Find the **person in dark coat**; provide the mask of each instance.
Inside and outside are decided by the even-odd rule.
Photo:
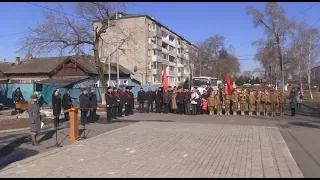
[[[97,113],[96,115],[97,107],[97,97],[95,93],[95,89],[91,89],[91,92],[89,96],[90,104],[90,116],[89,118],[90,122],[95,122],[93,121],[97,120]]]
[[[184,96],[184,107],[185,113],[186,115],[190,115],[192,113],[190,112],[191,106],[191,91],[190,93],[189,89],[185,89]]]
[[[123,117],[123,108],[125,101],[125,95],[121,86],[118,88],[119,101],[120,99],[118,109],[118,117]]]
[[[184,95],[181,88],[179,88],[176,99],[177,100],[178,112],[181,116],[184,112]]]
[[[162,111],[162,92],[160,86],[155,92],[155,99],[156,109],[156,113],[161,113]]]
[[[106,107],[107,115],[107,119],[108,121],[112,119],[112,88],[110,86],[107,88],[107,92],[105,93]]]
[[[73,107],[72,102],[72,100],[70,95],[70,91],[71,90],[67,89],[64,94],[62,100],[62,104],[63,110],[67,110]],[[65,112],[64,115],[65,121],[69,121],[70,119],[69,112]]]
[[[17,102],[21,102],[25,101],[22,93],[20,87],[18,87],[12,94],[12,98],[14,106]]]
[[[28,111],[29,119],[28,117],[30,130],[31,131],[32,145],[38,146],[39,144],[37,140],[36,141],[36,137],[41,128],[41,119],[40,108],[38,104],[37,105],[38,98],[36,95],[32,95],[31,98],[31,99],[28,105]]]
[[[148,91],[146,94],[146,98],[147,102],[148,113],[151,112],[153,112],[153,104],[155,97],[154,93],[149,86]]]
[[[134,105],[134,95],[132,91],[132,90],[131,86],[129,89],[130,95],[130,104],[129,113],[130,115],[134,114],[133,109],[135,108]]]
[[[169,105],[171,97],[171,95],[166,88],[165,90],[164,88],[163,97],[163,105],[164,111],[163,109],[164,113],[164,114],[168,114],[169,110]]]
[[[198,98],[196,100],[197,103],[196,108],[196,114],[199,115],[200,115],[201,111],[201,98]],[[201,94],[199,90],[198,91],[198,87],[195,87],[196,91],[199,96],[200,97],[201,97]]]
[[[125,116],[129,116],[130,112],[130,104],[131,102],[130,89],[129,87],[126,87],[126,90],[124,94],[125,99],[124,97],[125,111]]]
[[[172,107],[171,104],[171,97],[169,101],[168,108],[170,113],[173,113],[173,111],[171,107]],[[170,98],[173,92],[173,90],[171,86],[169,86],[168,89],[169,96]]]
[[[90,104],[90,100],[86,89],[83,89],[81,95],[79,97],[80,106],[81,116],[80,121],[81,119],[81,124],[84,125],[89,122],[88,121],[87,119],[88,117],[88,113],[90,109],[91,105]]]
[[[118,112],[119,103],[120,101],[119,96],[117,90],[117,88],[113,88],[112,97],[112,118],[115,119],[117,118]]]
[[[61,109],[62,103],[60,102],[62,102],[60,94],[58,90],[56,89],[53,94],[52,97],[52,104],[53,112],[54,120],[54,124],[55,126],[59,126],[59,117],[61,113]]]
[[[145,112],[144,111],[144,104],[146,100],[146,96],[145,92],[141,86],[139,93],[138,91],[138,95],[137,99],[139,103],[139,108],[141,113]]]

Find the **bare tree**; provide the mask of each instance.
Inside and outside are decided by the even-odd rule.
[[[30,29],[30,33],[22,40],[21,47],[19,51],[31,53],[34,55],[38,55],[50,53],[54,53],[58,51],[62,54],[67,53],[76,52],[80,54],[87,54],[84,49],[89,48],[93,50],[94,62],[88,62],[88,65],[94,65],[97,71],[102,87],[102,93],[105,93],[105,80],[104,78],[106,70],[106,63],[105,65],[106,58],[101,58],[102,54],[105,55],[103,46],[114,43],[116,47],[108,51],[108,57],[115,56],[118,51],[125,53],[125,49],[123,48],[127,42],[131,40],[134,32],[129,32],[120,28],[120,26],[116,26],[116,18],[115,16],[119,3],[113,2],[76,2],[74,8],[74,15],[63,13],[58,13],[49,11],[45,11],[44,16],[44,21],[35,27]],[[108,39],[102,37],[111,32],[108,30],[111,28],[115,28],[118,34],[116,39]],[[127,3],[122,3],[120,7],[125,9]],[[99,22],[99,26],[94,26],[92,22]],[[61,6],[59,6],[61,12],[65,12]],[[105,103],[104,96],[102,102]]]
[[[276,45],[277,49],[276,51],[277,57],[280,61],[279,61],[281,73],[283,70],[284,65],[283,56],[283,48],[280,46],[286,42],[287,35],[294,26],[294,23],[288,20],[285,14],[285,12],[283,8],[279,6],[280,5],[276,2],[268,2],[265,7],[265,11],[264,13],[252,7],[248,7],[247,10],[247,14],[253,16],[253,23],[254,27],[262,27],[264,30],[264,32],[269,40],[273,40],[271,41]]]
[[[301,64],[299,68],[300,68],[301,74],[305,72],[307,76],[308,87],[310,94],[312,100],[314,98],[313,97],[311,89],[311,70],[313,66],[317,61],[319,55],[320,47],[318,43],[320,39],[320,34],[319,30],[311,27],[306,24],[306,22],[302,22],[298,24],[297,32],[297,36],[294,40],[295,44],[294,49],[295,47],[295,50],[299,56],[301,62],[299,63]]]

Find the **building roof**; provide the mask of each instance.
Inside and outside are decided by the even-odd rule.
[[[163,27],[177,36],[181,39],[185,41],[191,45],[197,48],[198,47],[189,41],[185,39],[185,38],[178,34],[173,31],[166,26],[162,24],[158,21],[156,20],[152,17],[148,15],[144,14],[128,14],[121,12],[118,13],[122,16],[118,17],[118,19],[123,19],[134,18],[145,17],[159,25],[161,27]],[[115,19],[115,15],[113,16],[111,16],[110,19]],[[93,21],[96,22],[100,22],[98,21]]]
[[[59,65],[62,65],[62,63],[70,60],[76,63],[86,70],[88,73],[97,74],[97,70],[94,66],[94,58],[93,56],[83,55],[75,55],[73,56],[49,57],[34,58],[21,61],[21,64],[17,65],[12,64],[11,67],[6,68],[3,72],[6,74],[19,74],[26,73],[30,74],[35,73],[49,73],[56,69]],[[132,72],[120,65],[119,64],[119,68],[120,74],[132,74]],[[111,63],[111,74],[116,74],[116,63]],[[106,71],[106,74],[108,74],[108,71]]]
[[[12,63],[8,62],[0,62],[0,71],[3,72],[7,69],[11,67],[12,65]]]

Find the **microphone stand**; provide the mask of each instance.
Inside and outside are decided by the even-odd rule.
[[[48,149],[54,147],[62,147],[58,142],[58,130],[57,125],[58,127],[58,122],[56,121],[59,121],[59,117],[57,118],[55,117],[54,121],[55,131],[56,137],[55,135],[56,144],[52,146],[46,148]]]

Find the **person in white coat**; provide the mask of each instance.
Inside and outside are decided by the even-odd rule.
[[[191,111],[192,115],[196,115],[197,113],[197,108],[198,100],[200,97],[198,93],[197,94],[197,89],[194,88],[192,93],[191,95],[191,99],[192,113]]]
[[[302,90],[301,92],[300,88],[297,88],[296,94],[297,108],[301,108],[302,100],[302,96],[303,98],[302,94]]]

